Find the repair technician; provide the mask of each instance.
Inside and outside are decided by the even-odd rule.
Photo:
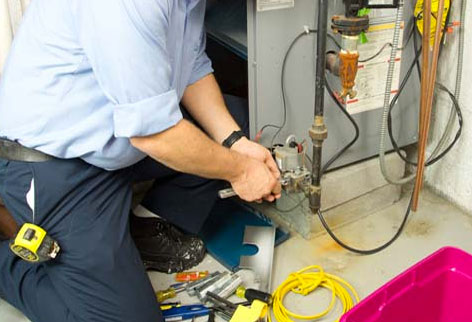
[[[242,199],[250,201],[265,199],[271,201],[280,196],[279,172],[269,152],[261,146],[246,139],[227,109],[205,52],[205,35],[203,29],[205,1],[189,0],[34,0],[28,9],[12,47],[0,86],[0,196],[19,227],[26,222],[38,225],[60,244],[61,251],[56,259],[39,264],[31,264],[13,255],[6,240],[0,242],[0,296],[20,310],[33,322],[154,322],[163,321],[151,284],[130,232],[129,217],[132,196],[131,185],[136,180],[155,178],[168,184],[150,191],[158,201],[160,220],[152,229],[162,250],[157,248],[155,257],[166,261],[190,255],[178,249],[191,250],[196,239],[185,239],[181,232],[167,223],[175,223],[188,232],[196,232],[204,217],[199,208],[206,209],[214,203],[218,187],[214,186],[211,197],[207,193],[208,178],[228,181]],[[184,106],[193,122],[183,117],[180,104]],[[2,221],[8,221],[6,213],[0,211]],[[158,198],[155,191],[160,191],[165,198]]]

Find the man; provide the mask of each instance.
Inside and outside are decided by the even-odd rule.
[[[162,181],[178,182],[176,171],[229,182],[241,198],[250,201],[264,200],[272,201],[280,196],[279,173],[268,151],[243,137],[239,127],[227,111],[204,50],[205,39],[203,31],[204,0],[36,0],[31,3],[12,48],[0,87],[0,136],[7,140],[0,141],[5,152],[0,160],[0,196],[18,225],[28,222],[41,226],[62,246],[58,259],[37,265],[29,264],[15,257],[9,250],[7,241],[0,242],[0,294],[35,322],[98,321],[148,322],[163,321],[152,288],[129,231],[128,216],[131,200],[131,183],[148,175]],[[187,192],[185,198],[168,204],[189,212],[185,214],[189,223],[195,219],[186,204],[199,208],[191,200],[208,181],[196,177],[174,184]],[[181,247],[189,247],[180,232],[167,227],[163,244],[178,241]],[[206,133],[182,117],[179,101]],[[159,215],[182,225],[182,214],[167,215],[163,206]],[[200,207],[215,201],[199,199]],[[158,228],[169,224],[161,220]]]

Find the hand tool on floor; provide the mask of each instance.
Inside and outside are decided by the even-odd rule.
[[[228,273],[229,272],[225,272],[220,275],[218,279],[216,279],[210,283],[205,285],[204,285],[196,290],[196,293],[198,297],[202,303],[205,303],[207,299],[207,294],[208,292],[219,293],[233,283],[233,275]],[[237,285],[234,289],[234,291],[237,287]]]
[[[242,286],[237,289],[236,294],[239,297],[248,300],[249,302],[253,302],[254,300],[258,300],[263,302],[269,305],[271,305],[273,301],[272,295],[269,293],[253,289],[246,289]]]
[[[247,302],[236,304],[231,302],[226,299],[219,296],[211,292],[208,292],[207,296],[208,298],[208,302],[212,304],[212,308],[214,312],[223,319],[227,321],[231,319],[239,305],[248,305],[251,303]]]
[[[159,303],[161,303],[169,299],[175,298],[177,295],[178,294],[186,290],[186,285],[184,285],[177,288],[171,287],[165,290],[161,290],[156,292],[156,296]]]
[[[175,298],[178,294],[184,292],[182,291],[187,291],[188,294],[192,296],[195,295],[195,289],[208,282],[219,275],[219,272],[215,272],[197,281],[184,283],[179,283],[172,285],[166,290],[161,290],[156,292],[156,296],[159,303],[161,303],[169,299]]]
[[[214,293],[219,296],[223,298],[227,298],[234,294],[235,294],[236,290],[240,287],[243,282],[241,277],[239,275],[233,274],[229,280],[223,285],[219,288],[212,293]]]
[[[256,300],[252,302],[250,307],[239,305],[230,321],[231,322],[257,322],[266,317],[268,310],[268,305],[262,301]]]
[[[160,309],[163,310],[168,310],[175,307],[179,307],[181,306],[181,302],[173,302],[169,303],[165,303],[160,305]]]
[[[187,286],[186,290],[188,295],[191,296],[196,296],[197,289],[198,289],[204,285],[208,285],[213,281],[217,279],[221,274],[221,273],[217,271],[210,274],[206,277],[200,280],[194,282],[190,282]]]
[[[165,322],[180,321],[194,319],[198,317],[206,316],[210,314],[210,309],[204,305],[199,304],[191,305],[177,307],[167,310],[162,311]]]
[[[15,239],[11,241],[10,246],[11,251],[21,258],[26,261],[35,263],[44,262],[56,258],[60,251],[60,247],[58,243],[48,235],[46,231],[39,226],[29,223],[25,223],[20,229]]]
[[[211,310],[209,314],[208,322],[215,322],[215,314],[214,310]]]
[[[176,274],[175,279],[178,282],[191,282],[200,280],[203,278],[208,276],[209,274],[209,272],[208,271],[198,272],[199,271],[196,271],[192,272],[181,272]]]

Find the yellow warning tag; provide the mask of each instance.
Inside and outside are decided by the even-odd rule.
[[[439,0],[429,0],[432,1],[431,32],[430,45],[433,48],[435,40],[435,32],[438,19],[439,4]],[[416,5],[414,14],[417,19],[417,26],[419,31],[423,36],[423,0],[418,0]],[[450,7],[450,0],[445,0],[445,6],[444,13],[442,19],[442,28],[443,32],[441,34],[441,38],[443,33]]]

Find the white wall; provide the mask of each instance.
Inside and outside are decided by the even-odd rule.
[[[428,169],[426,173],[426,184],[442,195],[468,212],[472,214],[472,125],[472,93],[471,89],[472,83],[472,63],[471,59],[472,49],[472,3],[469,1],[466,12],[467,16],[465,26],[465,50],[460,102],[464,118],[464,125],[462,137],[455,148],[442,160]],[[455,31],[453,35],[448,35],[447,44],[443,51],[438,70],[438,80],[454,92],[459,36],[459,32]],[[451,105],[449,98],[442,93],[436,96],[433,118],[431,138],[428,148],[429,153],[438,141],[446,125]],[[460,21],[459,13],[461,2],[467,0],[454,0],[452,11],[454,21]]]

